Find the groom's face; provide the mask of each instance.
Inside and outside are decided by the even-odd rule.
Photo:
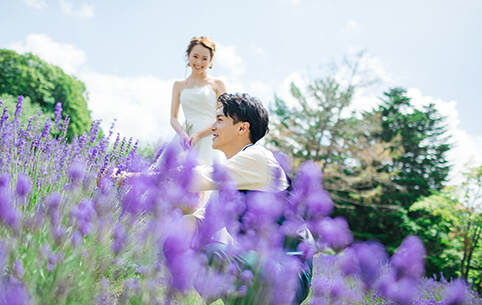
[[[212,142],[212,147],[219,150],[223,151],[227,148],[232,147],[234,143],[239,140],[238,138],[241,122],[233,124],[233,120],[230,116],[225,116],[223,112],[223,108],[220,108],[217,113],[216,120],[212,126],[212,131],[213,135]]]

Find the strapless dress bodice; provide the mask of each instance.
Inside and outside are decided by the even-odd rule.
[[[190,133],[199,131],[214,122],[217,108],[217,94],[210,85],[205,85],[207,86],[188,88],[183,90],[180,95],[180,102],[187,124],[191,126],[192,130]]]

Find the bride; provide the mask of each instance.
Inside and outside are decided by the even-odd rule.
[[[181,145],[185,148],[189,149],[194,147],[197,151],[200,162],[210,165],[223,159],[224,157],[222,153],[212,148],[211,134],[211,127],[215,119],[215,115],[217,108],[217,97],[226,92],[225,85],[222,80],[212,77],[207,74],[207,69],[212,69],[215,50],[215,45],[211,38],[204,36],[192,38],[186,50],[187,60],[187,65],[192,71],[190,76],[183,80],[179,80],[174,83],[172,95],[170,124],[180,137]],[[186,120],[183,127],[178,120],[179,109],[181,106]]]

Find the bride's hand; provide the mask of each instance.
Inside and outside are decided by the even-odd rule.
[[[191,147],[195,146],[197,142],[198,142],[200,138],[199,133],[196,133],[192,134],[189,138],[189,139]]]
[[[190,138],[187,134],[182,134],[184,135],[180,135],[180,143],[183,148],[187,150],[188,148],[189,150],[192,146]]]
[[[133,177],[137,177],[141,175],[139,173],[131,172],[121,171],[116,168],[114,168],[114,170],[111,176],[111,178],[115,181],[118,186],[121,186],[124,182],[127,179]]]

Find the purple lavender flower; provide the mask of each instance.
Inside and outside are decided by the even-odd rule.
[[[62,126],[61,126],[62,110],[62,104],[61,102],[57,102],[55,106],[54,119],[54,123],[56,127],[60,130]]]
[[[425,249],[421,240],[418,236],[407,236],[404,240],[391,259],[391,263],[395,268],[397,272],[397,277],[400,278],[406,276],[414,278],[419,278],[423,276],[425,272],[424,265],[424,257],[426,253]]]
[[[7,187],[0,187],[0,221],[16,231],[19,227],[19,220],[20,214],[15,208],[13,204],[13,200],[10,192]]]
[[[14,268],[13,268],[16,278],[20,280],[23,278],[24,274],[24,270],[23,266],[21,262],[17,260],[14,264]]]
[[[100,127],[101,120],[96,120],[92,122],[88,137],[89,137],[89,141],[92,143],[94,143],[97,138]]]
[[[94,207],[94,203],[90,200],[84,199],[79,203],[78,207],[72,210],[72,214],[76,219],[77,226],[84,237],[90,235],[94,227],[93,218],[96,213]]]
[[[51,252],[48,258],[47,269],[48,271],[52,271],[56,266],[58,261],[58,258],[56,254],[52,253]]]
[[[0,241],[0,270],[4,270],[6,261],[6,257],[8,253],[7,254],[7,249],[3,241]]]
[[[120,140],[120,135],[121,134],[117,133],[117,136],[115,141],[113,145],[113,150],[114,152],[117,148],[119,144]]]
[[[149,179],[144,177],[139,178],[131,179],[131,188],[124,197],[122,201],[122,216],[126,213],[131,213],[129,214],[137,215],[142,212],[146,210],[147,206],[146,196],[144,196],[148,191],[150,186],[152,186]]]
[[[21,115],[22,110],[22,106],[24,98],[23,95],[19,95],[17,99],[18,101],[16,106],[16,110],[14,114],[14,116],[17,122],[18,122],[19,119]]]
[[[360,268],[356,251],[354,247],[349,247],[344,250],[337,258],[337,264],[345,276],[347,276],[360,273]]]
[[[9,116],[7,112],[8,111],[8,107],[5,107],[3,113],[3,114],[0,120],[0,128],[6,123],[8,118],[9,118]]]
[[[114,229],[113,236],[113,242],[111,248],[115,255],[117,255],[122,251],[123,251],[126,245],[127,239],[127,234],[125,230],[123,225],[121,223],[117,223]]]
[[[274,152],[273,154],[275,158],[278,162],[282,168],[285,173],[290,176],[292,175],[293,169],[293,158],[281,152],[277,151],[278,152]]]
[[[193,277],[196,271],[195,264],[195,256],[193,250],[189,246],[189,239],[186,239],[185,236],[176,234],[168,236],[164,242],[162,249],[166,259],[167,266],[171,274],[171,286],[179,291],[183,291],[189,288],[193,280]]]
[[[85,165],[81,162],[75,162],[70,168],[68,172],[69,176],[72,181],[74,185],[77,185],[83,177],[85,173]]]
[[[452,282],[451,282],[449,286],[445,289],[444,294],[443,305],[459,305],[466,304],[467,296],[467,290],[466,292],[467,287],[465,283],[461,280],[456,280]]]
[[[75,230],[72,234],[72,236],[71,243],[74,248],[76,248],[83,242],[83,238],[81,233],[77,230]]]
[[[51,124],[52,126],[52,123],[49,117],[47,117],[44,127],[44,128],[41,135],[39,140],[45,138],[49,135]]]
[[[302,164],[298,169],[297,173],[296,173],[294,182],[295,188],[304,194],[310,194],[312,191],[321,189],[322,175],[321,169],[314,162],[308,161]]]
[[[32,189],[32,185],[30,179],[27,175],[23,174],[19,174],[17,178],[16,193],[22,198],[29,194],[30,193]]]
[[[64,120],[63,120],[62,124],[60,128],[61,132],[59,139],[59,142],[61,142],[65,139],[68,129],[68,128],[70,121],[70,117],[67,115],[66,115]]]
[[[342,249],[344,248],[353,242],[353,236],[349,228],[347,221],[342,217],[337,217],[333,219],[329,217],[324,217],[318,224],[316,228],[316,233],[322,237],[322,242],[330,247],[332,247],[336,250]]]
[[[50,218],[51,218],[52,224],[53,227],[58,226],[60,223],[60,216],[59,208],[62,198],[60,194],[56,193],[52,193],[52,194],[48,196],[46,201],[47,205],[47,212]]]
[[[380,243],[376,242],[367,242],[358,244],[356,248],[357,256],[360,268],[360,275],[363,281],[367,287],[371,287],[376,280],[380,273],[380,269],[381,263],[385,262],[388,258],[384,248]]]
[[[23,284],[22,284],[17,281],[9,280],[11,281],[0,281],[0,305],[23,305],[31,303],[31,298]]]
[[[57,225],[59,226],[53,226],[52,229],[52,235],[57,245],[59,245],[66,234],[67,231],[65,226],[61,225]]]

